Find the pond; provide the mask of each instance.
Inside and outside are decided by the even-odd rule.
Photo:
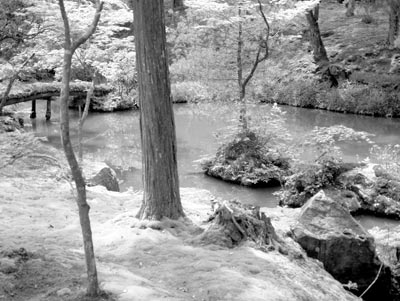
[[[215,133],[224,128],[233,119],[237,117],[237,106],[227,103],[216,104],[174,104],[175,120],[177,133],[178,153],[178,164],[181,187],[195,187],[209,190],[216,197],[220,197],[224,199],[237,199],[245,203],[250,203],[265,207],[275,207],[277,202],[273,194],[277,189],[265,188],[252,189],[227,183],[205,176],[195,161],[205,156],[215,154],[221,139],[215,139]],[[125,190],[131,187],[135,190],[141,189],[141,164],[139,122],[139,112],[135,111],[109,113],[90,113],[84,125],[84,156],[89,159],[105,161],[117,171],[119,177],[123,182],[120,189]],[[400,143],[400,120],[396,119],[376,118],[365,116],[349,115],[318,110],[311,110],[284,106],[280,108],[286,112],[286,127],[296,140],[300,141],[316,126],[328,126],[340,124],[358,131],[365,131],[374,135],[371,139],[379,145]],[[29,121],[29,104],[22,104],[18,109],[26,114],[26,124],[32,128],[38,136],[46,136],[51,145],[60,149],[58,105],[54,102],[51,122],[44,121],[45,102],[38,102],[38,119]],[[367,142],[342,143],[343,157],[344,161],[354,161],[367,157],[371,146]],[[249,107],[250,112],[261,114],[268,114],[272,105],[264,104]],[[70,111],[71,117],[72,139],[76,141],[77,131],[75,126],[78,116],[77,111]],[[307,153],[302,155],[307,159]]]

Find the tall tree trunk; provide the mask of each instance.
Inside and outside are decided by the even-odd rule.
[[[87,295],[93,297],[98,295],[99,289],[94,251],[89,214],[90,208],[86,199],[86,184],[80,167],[74,153],[70,137],[68,104],[70,89],[70,85],[72,57],[76,49],[86,41],[94,32],[97,26],[103,6],[103,2],[96,1],[97,6],[95,16],[91,25],[85,33],[73,42],[70,35],[70,30],[68,17],[65,8],[63,0],[58,0],[64,25],[65,38],[62,83],[60,97],[60,116],[61,138],[64,151],[66,157],[74,180],[76,185],[77,195],[77,202],[80,222],[83,239],[88,280]]]
[[[390,0],[388,1],[389,9],[389,28],[387,40],[387,44],[391,46],[394,46],[394,41],[395,41],[399,34],[399,28],[400,8],[400,3],[395,2],[399,0]]]
[[[243,69],[242,58],[243,40],[242,17],[242,2],[238,2],[238,27],[237,50],[237,70],[238,92],[239,102],[243,103],[242,104],[240,109],[240,113],[239,118],[241,129],[244,132],[248,130],[247,115],[247,109],[245,99],[245,86],[243,82]]]
[[[319,5],[316,5],[312,10],[308,10],[306,13],[307,20],[309,24],[310,34],[310,40],[313,50],[313,56],[315,61],[318,65],[321,63],[329,63],[329,61],[326,50],[323,43],[321,36],[318,22],[319,16]]]
[[[316,5],[313,9],[306,12],[306,17],[309,24],[310,34],[310,42],[312,46],[313,50],[313,57],[315,62],[319,67],[319,73],[321,74],[322,80],[326,80],[330,82],[331,87],[338,87],[338,82],[334,75],[331,72],[329,67],[330,65],[329,59],[321,37],[318,20],[319,18],[319,5]]]
[[[180,199],[176,151],[176,138],[167,61],[164,9],[163,0],[134,0],[134,24],[135,30],[136,64],[138,73],[139,91],[140,122],[141,136],[144,195],[143,202],[138,214],[138,218],[159,220],[164,217],[176,219],[184,215]]]
[[[355,6],[355,0],[348,0],[346,4],[346,11],[345,15],[348,17],[354,16]]]

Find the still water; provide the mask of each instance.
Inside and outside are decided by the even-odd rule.
[[[216,154],[220,139],[215,137],[216,133],[225,127],[232,119],[237,118],[237,106],[230,104],[223,104],[184,104],[174,105],[178,147],[178,164],[181,187],[194,187],[207,189],[217,197],[228,199],[238,199],[245,203],[256,204],[265,207],[274,207],[278,203],[272,193],[277,189],[266,188],[260,189],[252,189],[230,184],[205,176],[195,161],[205,156]],[[134,111],[110,113],[90,113],[84,125],[84,156],[89,159],[105,161],[117,171],[119,178],[123,180],[120,189],[125,190],[131,187],[135,190],[141,188],[141,164],[139,122],[139,113]],[[374,135],[371,139],[379,145],[400,143],[400,120],[341,114],[324,111],[285,107],[280,107],[286,114],[285,126],[292,135],[299,143],[316,126],[329,126],[339,124],[352,128],[358,131],[365,131]],[[31,128],[39,136],[46,136],[50,144],[60,149],[58,104],[54,102],[51,122],[46,122],[44,118],[45,108],[45,102],[37,102],[37,120],[29,120],[29,104],[24,104],[17,108],[26,115],[26,125]],[[342,143],[343,157],[345,161],[355,161],[368,157],[370,145],[366,142]],[[271,109],[271,105],[265,104],[251,106],[250,111],[259,114],[267,114]],[[78,116],[76,111],[70,111],[72,138],[76,141],[77,132],[76,125]]]

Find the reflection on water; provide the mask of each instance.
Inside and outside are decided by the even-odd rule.
[[[178,164],[180,179],[180,187],[194,187],[207,189],[217,197],[228,199],[235,198],[247,203],[271,207],[276,205],[276,199],[272,194],[276,189],[267,188],[259,189],[250,189],[227,183],[204,176],[195,161],[204,156],[215,154],[219,143],[214,137],[213,133],[227,125],[229,121],[236,116],[238,111],[236,106],[231,104],[190,104],[186,105],[174,105],[178,147]],[[140,143],[138,111],[111,113],[90,113],[85,123],[83,132],[84,148],[84,157],[105,161],[118,170],[119,176],[123,179],[122,189],[132,188],[141,189],[141,166]],[[375,135],[372,139],[378,144],[398,143],[400,139],[400,120],[341,114],[324,111],[287,107],[281,107],[286,112],[286,126],[293,136],[299,141],[316,126],[329,126],[337,124],[341,124],[359,131],[366,131]],[[19,106],[19,110],[25,113],[27,125],[32,124],[32,128],[38,135],[47,137],[50,144],[61,149],[61,144],[59,136],[59,120],[57,103],[53,103],[53,110],[52,119],[49,123],[44,120],[45,102],[37,102],[38,119],[34,121],[29,121],[30,104],[26,103]],[[344,159],[348,161],[352,161],[368,156],[370,146],[366,143],[343,143]],[[77,136],[77,111],[71,111],[71,136],[75,144]],[[261,104],[249,109],[259,113],[268,112],[272,106],[265,104]]]
[[[379,218],[372,216],[356,216],[355,218],[364,228],[368,230],[373,228],[374,227],[378,227],[381,229],[391,229],[400,225],[400,221],[386,218]]]

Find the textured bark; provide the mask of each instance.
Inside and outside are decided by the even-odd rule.
[[[318,20],[319,18],[319,5],[316,5],[313,9],[306,12],[306,17],[309,24],[310,34],[310,42],[313,49],[313,56],[315,63],[319,66],[318,69],[320,74],[323,81],[328,81],[331,83],[331,87],[338,87],[338,81],[335,76],[331,72],[329,59],[324,45],[322,39],[320,32]]]
[[[92,98],[95,86],[95,79],[93,79],[92,84],[87,92],[83,113],[80,105],[78,106],[79,110],[78,134],[78,153],[79,163],[82,164],[83,158],[83,146],[82,144],[83,134],[82,134],[84,122],[85,122],[88,115],[91,98]]]
[[[313,10],[308,10],[306,14],[307,20],[309,24],[310,34],[310,40],[313,50],[313,56],[316,63],[320,65],[323,61],[325,63],[329,61],[326,50],[323,43],[321,36],[318,22],[319,16],[319,4],[312,9]]]
[[[256,247],[264,251],[277,250],[283,254],[287,254],[287,249],[283,242],[277,235],[269,217],[262,212],[258,206],[245,205],[237,201],[212,201],[213,214],[208,218],[211,224],[205,232],[200,235],[203,242],[208,243],[214,243],[232,248],[240,245],[246,241],[251,241],[255,243]]]
[[[246,87],[243,82],[243,69],[242,58],[243,38],[242,19],[241,21],[242,15],[242,2],[239,2],[238,7],[238,29],[237,52],[237,71],[238,89],[238,93],[239,101],[243,103],[240,109],[240,114],[239,118],[241,126],[241,131],[247,131],[248,127],[247,122],[247,109],[245,99],[245,92]]]
[[[60,98],[60,115],[61,137],[64,152],[71,170],[72,175],[76,185],[77,195],[77,203],[79,212],[79,216],[83,239],[88,280],[87,295],[93,297],[99,295],[99,289],[91,228],[89,214],[90,208],[86,200],[86,184],[72,147],[69,128],[69,122],[68,103],[70,86],[72,57],[76,49],[88,39],[94,32],[100,18],[100,14],[103,6],[102,2],[97,1],[97,7],[95,16],[91,25],[83,35],[73,42],[70,35],[70,27],[63,0],[58,0],[64,24],[65,38],[62,84]]]
[[[182,9],[184,6],[184,1],[182,0],[173,0],[173,9],[176,10]]]
[[[135,32],[136,62],[138,74],[139,88],[140,123],[141,135],[144,194],[143,202],[137,217],[143,219],[154,219],[159,220],[164,217],[176,219],[184,215],[180,199],[176,152],[176,137],[167,60],[164,9],[164,4],[162,0],[150,0],[144,1],[134,0],[134,22]]]
[[[387,40],[387,44],[391,46],[394,46],[394,42],[398,36],[399,34],[399,29],[400,9],[400,2],[396,2],[399,0],[390,0],[388,1],[389,7],[389,28]]]

